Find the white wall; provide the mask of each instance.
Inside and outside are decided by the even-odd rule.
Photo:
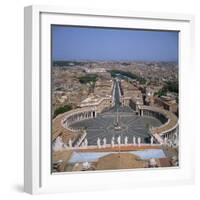
[[[198,0],[167,0],[163,1],[159,0],[98,0],[39,0],[5,0],[1,2],[0,13],[1,17],[0,18],[1,25],[0,32],[0,53],[1,57],[0,68],[0,107],[0,134],[1,138],[0,147],[1,148],[0,181],[1,186],[0,191],[1,199],[47,199],[49,200],[58,198],[65,199],[79,199],[83,197],[83,199],[114,199],[112,198],[121,199],[162,199],[198,199],[200,196],[199,187],[200,189],[200,175],[199,170],[196,171],[197,176],[196,185],[190,186],[176,186],[157,188],[140,188],[129,191],[113,191],[73,194],[45,195],[33,197],[22,192],[23,190],[23,7],[32,4],[56,4],[58,5],[101,8],[112,9],[130,9],[138,11],[150,11],[186,13],[195,14],[196,16],[196,50],[200,50],[200,43],[199,39],[200,33],[200,7],[198,4]],[[198,119],[197,110],[199,106],[191,112],[193,113],[194,119],[193,123],[197,130]],[[198,160],[195,168],[200,170],[199,159],[200,148],[196,147],[197,152],[196,156]],[[192,78],[196,78],[196,83],[199,84],[198,78],[200,70],[196,68],[196,77],[190,77]],[[196,98],[200,99],[200,95],[197,93]],[[196,141],[199,141],[200,138],[198,134]],[[199,60],[196,58],[197,64],[200,64]],[[196,84],[196,91],[200,90]]]

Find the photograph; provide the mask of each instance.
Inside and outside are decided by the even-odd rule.
[[[113,170],[132,170],[155,168],[159,169],[180,167],[179,160],[179,117],[179,31],[107,27],[61,25],[51,24],[51,123],[51,137],[50,141],[51,147],[51,173],[75,173],[80,172],[85,173],[89,172]]]

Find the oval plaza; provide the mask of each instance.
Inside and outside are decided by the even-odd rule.
[[[176,115],[170,111],[157,106],[148,105],[144,104],[142,92],[124,80],[117,78],[114,79],[96,82],[94,93],[80,103],[80,105],[75,109],[57,116],[53,121],[52,140],[53,144],[52,146],[54,151],[60,151],[64,149],[75,149],[81,151],[87,151],[112,149],[114,152],[118,148],[125,148],[128,150],[144,147],[157,147],[165,145],[166,146],[178,146],[178,120]]]

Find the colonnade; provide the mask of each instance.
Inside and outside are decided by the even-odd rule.
[[[157,138],[156,136],[158,144],[159,143],[166,144],[171,144],[178,145],[178,133],[177,129],[178,123],[177,119],[173,119],[173,120],[177,120],[176,121],[174,126],[174,123],[170,123],[172,119],[165,116],[165,114],[163,114],[161,110],[160,112],[158,111],[160,110],[156,111],[149,109],[151,108],[150,106],[148,110],[146,107],[144,109],[141,105],[141,107],[139,110],[139,115],[142,116],[149,116],[157,118],[158,120],[162,122],[162,124],[160,127],[150,128],[150,131],[153,136],[156,132]],[[160,129],[160,131],[159,132],[152,130],[154,129],[156,130]],[[165,131],[164,129],[165,129],[164,127],[167,127]],[[168,127],[166,126],[170,126]],[[162,129],[163,127],[163,130]]]
[[[140,108],[140,113],[139,111],[140,116],[150,116],[154,117],[160,121],[164,124],[168,121],[168,118],[164,115],[161,113],[149,110],[141,109]]]
[[[168,144],[177,146],[178,144],[179,139],[178,128],[176,128],[172,129],[172,130],[165,133],[163,133],[161,137],[163,138],[164,142],[164,143],[168,143]]]
[[[84,120],[86,119],[95,118],[97,116],[97,112],[94,110],[90,110],[92,111],[85,111],[74,113],[73,113],[70,115],[65,117],[65,118],[62,123],[63,127],[72,131],[73,131],[75,130],[71,128],[70,125],[78,121]]]

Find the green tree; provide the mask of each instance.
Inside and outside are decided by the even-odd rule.
[[[79,82],[82,84],[86,84],[91,82],[94,83],[97,81],[97,75],[95,74],[91,74],[87,75],[84,76],[80,77],[79,78]]]
[[[54,118],[58,115],[68,111],[72,109],[72,106],[70,105],[64,105],[64,106],[57,108],[54,112],[54,117],[53,115]]]
[[[116,77],[120,75],[122,75],[122,78],[126,79],[127,78],[135,79],[135,80],[139,81],[140,84],[144,84],[146,83],[146,79],[142,77],[137,75],[130,72],[128,72],[120,70],[111,70],[109,71],[111,75],[111,76],[115,78]]]

